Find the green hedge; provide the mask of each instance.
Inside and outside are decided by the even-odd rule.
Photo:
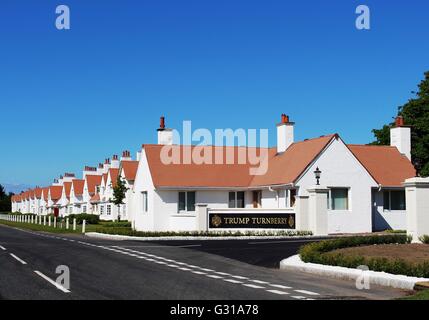
[[[125,221],[114,222],[112,221],[101,221],[100,224],[101,225],[104,227],[115,228],[113,227],[126,228],[131,228],[131,222]]]
[[[422,243],[427,244],[429,244],[429,235],[424,235],[419,238],[419,239]]]
[[[368,258],[357,255],[352,256],[337,252],[332,252],[333,250],[352,247],[363,246],[386,244],[406,244],[411,242],[411,237],[404,235],[384,235],[382,236],[368,236],[343,238],[318,242],[305,245],[300,249],[299,253],[301,258],[304,262],[308,262],[326,265],[331,265],[352,268],[356,268],[361,265],[366,265],[371,271],[381,271],[394,274],[399,274],[418,277],[429,277],[429,261],[421,263],[411,263],[399,258],[393,260],[385,258]]]
[[[83,223],[83,220],[86,220],[86,224],[94,224],[94,225],[99,223],[99,216],[97,215],[88,214],[82,213],[84,214],[72,214],[67,217],[71,220],[69,221],[73,221],[74,218],[76,218],[76,221],[79,225]]]

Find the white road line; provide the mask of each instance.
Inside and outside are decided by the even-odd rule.
[[[12,253],[10,253],[11,256],[22,264],[24,265],[28,264],[27,263]]]
[[[243,286],[244,286],[257,289],[265,289],[265,287],[252,284],[243,284]]]
[[[302,296],[291,296],[292,298],[300,300],[306,300],[306,298]]]
[[[272,287],[283,289],[292,289],[292,287],[281,285],[274,284],[270,284],[271,288]]]
[[[275,294],[282,295],[286,295],[290,293],[288,293],[283,291],[277,290],[265,290],[268,292]]]
[[[192,269],[180,267],[179,269],[185,271],[189,271]]]
[[[200,266],[200,270],[202,270],[208,272],[213,272],[216,271],[211,269],[205,268],[201,268]]]
[[[213,275],[208,275],[206,276],[211,278],[218,279],[222,279],[222,277],[221,276]]]
[[[70,291],[54,281],[39,271],[35,270],[34,272],[41,277],[47,281],[51,284],[55,286],[55,287],[65,293],[70,293]]]
[[[206,275],[206,273],[199,271],[192,271],[192,273],[200,275]]]
[[[249,280],[249,281],[260,284],[270,284],[268,282],[259,280]]]
[[[225,276],[230,276],[230,274],[222,272],[214,272],[217,274]]]
[[[230,276],[237,279],[246,280],[250,278],[247,277],[233,275]]]
[[[243,282],[241,281],[240,281],[232,279],[223,279],[224,281],[229,282],[236,284],[240,284]]]
[[[0,245],[0,249],[4,251],[6,251],[6,248]]]
[[[308,295],[318,296],[320,294],[311,291],[303,290],[293,290],[296,292]]]

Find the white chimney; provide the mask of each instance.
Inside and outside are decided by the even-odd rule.
[[[120,162],[118,158],[118,155],[113,155],[111,163],[111,168],[118,169],[120,165]]]
[[[160,120],[160,126],[158,130],[157,128],[158,134],[158,144],[161,145],[172,145],[173,143],[173,131],[174,130],[165,128],[165,117],[161,117]]]
[[[93,167],[85,166],[82,176],[82,179],[85,179],[86,175],[99,175],[97,171],[97,168]]]
[[[128,161],[132,160],[131,155],[132,154],[128,151],[123,151],[122,158],[121,156],[121,161]]]
[[[63,179],[64,182],[72,182],[73,179],[75,179],[75,174],[71,173],[65,173]]]
[[[103,171],[103,164],[101,163],[99,163],[97,170],[97,175],[102,175]]]
[[[137,151],[136,156],[136,161],[140,161],[141,156],[141,152],[139,151]]]
[[[287,115],[283,114],[282,113],[281,119],[281,123],[277,125],[277,153],[281,153],[285,152],[288,148],[294,141],[294,123],[289,121],[289,117]]]
[[[110,168],[111,167],[110,160],[111,159],[105,159],[105,162],[103,166],[103,174],[106,174]]]
[[[391,146],[395,146],[399,151],[400,153],[404,155],[411,161],[411,128],[404,125],[404,120],[402,116],[398,116],[395,121],[395,127],[391,128],[390,133],[390,141]]]

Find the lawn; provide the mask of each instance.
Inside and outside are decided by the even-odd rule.
[[[419,291],[414,294],[413,295],[400,298],[397,300],[429,300],[429,290],[421,290],[423,291]]]

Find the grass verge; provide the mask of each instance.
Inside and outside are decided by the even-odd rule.
[[[429,290],[421,290],[423,291],[418,291],[414,294],[409,296],[399,298],[398,300],[429,300]]]

